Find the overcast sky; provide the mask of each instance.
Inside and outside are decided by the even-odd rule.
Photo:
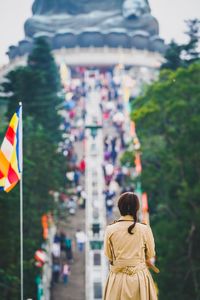
[[[149,0],[150,5],[152,10],[152,14],[157,18],[160,26],[160,36],[165,39],[166,42],[168,42],[172,39],[174,39],[178,42],[184,42],[184,33],[183,35],[185,29],[184,20],[194,18],[200,18],[200,0]],[[31,7],[34,0],[0,0],[0,65],[7,63],[8,61],[7,57],[5,53],[10,45],[16,45],[18,41],[24,38],[24,33],[23,28],[24,22],[31,14]]]

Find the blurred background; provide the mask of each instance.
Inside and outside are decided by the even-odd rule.
[[[119,217],[117,201],[120,194],[127,191],[135,192],[140,199],[139,222],[151,225],[156,241],[156,256],[153,261],[160,269],[160,274],[153,276],[159,299],[164,300],[179,299],[183,300],[200,299],[200,256],[199,252],[200,238],[200,167],[199,162],[200,142],[200,46],[200,3],[196,0],[187,1],[145,0],[112,0],[108,1],[80,0],[75,2],[70,0],[21,0],[20,5],[9,0],[0,4],[1,23],[0,68],[0,136],[3,141],[11,117],[17,109],[19,100],[23,105],[23,178],[24,212],[23,216],[24,234],[23,245],[24,251],[23,266],[24,278],[23,283],[24,299],[67,300],[87,300],[102,299],[104,286],[108,272],[108,264],[103,251],[103,244],[105,227]],[[20,275],[20,208],[18,184],[10,193],[0,193],[0,300],[20,299],[20,286],[22,282]],[[2,187],[5,148],[2,144],[0,156],[0,183]]]

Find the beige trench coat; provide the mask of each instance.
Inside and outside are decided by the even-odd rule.
[[[105,287],[103,300],[157,300],[156,289],[150,273],[144,261],[155,256],[154,244],[154,240],[152,232],[149,226],[138,223],[136,225],[132,231],[135,234],[130,235],[127,230],[129,226],[134,222],[131,216],[123,216],[118,220],[123,220],[107,226],[105,234],[104,249],[105,254],[112,263],[110,266],[110,272]]]

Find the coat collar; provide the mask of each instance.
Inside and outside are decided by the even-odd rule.
[[[120,220],[129,221],[133,222],[134,218],[133,220],[133,216],[129,215],[124,215],[126,216],[122,216],[118,219]]]

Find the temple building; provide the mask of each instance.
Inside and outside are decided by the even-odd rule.
[[[101,48],[132,50],[132,49],[145,50],[149,52],[163,53],[166,49],[164,42],[159,36],[159,28],[157,20],[151,15],[151,11],[148,0],[100,0],[102,1],[92,0],[35,0],[32,7],[32,17],[26,20],[24,27],[25,31],[25,38],[16,45],[9,46],[8,55],[11,61],[17,57],[26,55],[30,52],[33,46],[34,39],[41,36],[46,38],[51,46],[52,50],[80,48],[94,48],[103,49]]]

